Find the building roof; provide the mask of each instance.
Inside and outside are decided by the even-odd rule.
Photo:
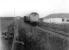
[[[47,16],[44,17],[44,19],[47,18],[69,18],[69,13],[54,13],[56,14],[51,14]]]

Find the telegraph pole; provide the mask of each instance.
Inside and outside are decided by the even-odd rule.
[[[15,20],[14,29],[14,36],[12,44],[12,46],[11,50],[15,50],[15,46],[16,40],[18,36],[18,21],[16,17],[15,16],[14,22]]]

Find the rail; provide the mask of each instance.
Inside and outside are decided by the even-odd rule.
[[[61,38],[65,38],[65,39],[69,40],[69,35],[64,34],[60,33],[62,34],[59,33],[47,30],[44,29],[38,26],[37,25],[36,29],[39,29],[50,34],[54,34],[52,35],[57,36]]]

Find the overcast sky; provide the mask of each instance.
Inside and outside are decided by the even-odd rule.
[[[69,1],[67,0],[0,0],[0,16],[24,16],[24,15],[34,11],[39,13],[41,18],[42,17],[43,17],[49,14],[54,13],[69,13]]]

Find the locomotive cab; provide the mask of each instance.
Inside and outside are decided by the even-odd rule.
[[[39,14],[35,12],[31,12],[33,13],[29,14],[29,16],[24,16],[24,22],[31,24],[33,26],[37,26],[39,21]]]

